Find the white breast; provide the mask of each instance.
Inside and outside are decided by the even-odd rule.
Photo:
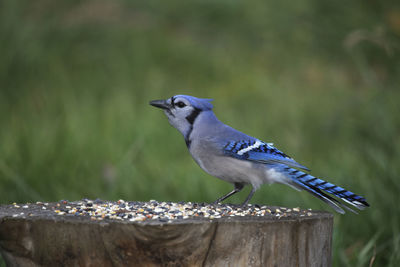
[[[264,183],[266,182],[265,177],[265,167],[260,164],[256,164],[249,161],[241,160],[229,157],[223,156],[218,156],[212,157],[201,157],[196,159],[196,161],[200,166],[204,170],[211,175],[231,183],[237,182],[250,184],[257,189]]]

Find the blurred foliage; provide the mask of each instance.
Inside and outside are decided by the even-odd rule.
[[[187,94],[215,99],[215,112],[222,121],[238,129],[275,145],[312,169],[314,174],[365,196],[372,207],[359,214],[335,215],[334,246],[334,266],[397,266],[400,262],[400,103],[400,4],[396,1],[269,1],[105,1],[25,1],[3,0],[0,4],[0,175],[0,203],[72,200],[84,198],[189,201],[210,202],[231,189],[231,185],[207,175],[192,160],[179,133],[170,127],[164,115],[147,104],[149,100],[169,97],[175,94]],[[326,205],[304,192],[296,192],[284,185],[263,186],[252,199],[254,203],[330,210]],[[230,199],[238,204],[245,198],[246,192]]]

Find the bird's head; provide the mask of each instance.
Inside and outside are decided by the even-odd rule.
[[[171,125],[177,129],[186,137],[188,133],[192,128],[194,123],[197,118],[202,112],[211,110],[213,107],[211,103],[212,99],[204,99],[191,96],[183,95],[177,95],[165,100],[156,100],[150,101],[150,105],[163,109]]]

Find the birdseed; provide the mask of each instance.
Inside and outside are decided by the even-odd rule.
[[[298,207],[294,208],[276,207],[253,205],[249,204],[243,207],[239,205],[229,204],[215,204],[184,202],[161,202],[154,200],[147,202],[130,201],[120,200],[116,202],[109,201],[82,199],[84,200],[71,202],[66,200],[62,200],[56,203],[48,203],[36,202],[36,204],[24,204],[22,207],[14,202],[10,207],[18,210],[30,208],[35,209],[39,209],[43,212],[53,213],[59,216],[79,216],[88,217],[92,220],[96,221],[107,220],[113,220],[133,222],[156,221],[163,223],[168,223],[190,219],[217,220],[222,218],[239,217],[267,217],[275,219],[288,218],[308,217],[317,214],[309,210],[302,210]],[[32,216],[32,213],[25,214],[17,211],[12,217],[17,217]]]

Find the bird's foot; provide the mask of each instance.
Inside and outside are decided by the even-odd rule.
[[[247,206],[251,206],[252,205],[247,203],[249,202],[246,201],[240,205],[240,209],[241,207],[243,209],[249,207]]]

